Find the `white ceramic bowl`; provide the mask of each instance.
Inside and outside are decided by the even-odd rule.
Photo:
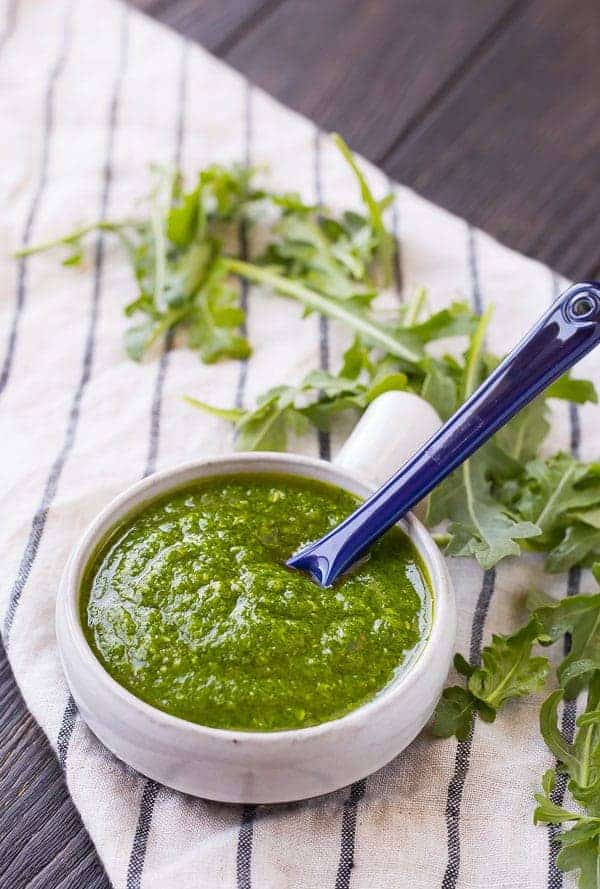
[[[427,530],[412,513],[400,523],[420,553],[429,573],[435,597],[430,632],[413,664],[371,701],[341,718],[312,727],[295,730],[263,733],[222,730],[198,725],[159,711],[135,697],[111,678],[91,651],[80,624],[78,601],[83,570],[97,545],[120,519],[162,493],[198,478],[245,472],[282,472],[326,481],[364,497],[409,455],[415,444],[415,429],[419,429],[418,439],[424,440],[439,422],[422,400],[400,393],[388,393],[372,405],[341,452],[338,463],[280,453],[242,453],[181,465],[142,480],[120,495],[98,515],[75,548],[63,575],[57,601],[56,625],[60,653],[67,680],[82,717],[98,738],[118,757],[148,777],[190,794],[224,802],[265,803],[290,801],[326,793],[366,776],[389,762],[413,740],[429,718],[441,692],[451,662],[456,622],[454,596],[444,560]],[[361,479],[366,467],[375,468],[372,480]]]

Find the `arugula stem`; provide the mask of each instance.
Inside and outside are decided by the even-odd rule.
[[[154,241],[154,300],[157,306],[162,306],[162,298],[165,284],[166,272],[166,242],[164,226],[164,219],[167,211],[169,191],[167,187],[172,182],[163,171],[157,186],[151,206],[150,219],[151,229]]]
[[[111,222],[107,220],[101,220],[80,227],[67,234],[56,239],[36,244],[21,249],[13,253],[15,258],[20,258],[39,253],[61,246],[70,246],[83,237],[95,230],[113,232],[126,227],[133,227],[138,224],[135,220],[125,220],[118,222]]]
[[[471,396],[477,387],[478,381],[478,375],[483,348],[485,335],[493,312],[493,306],[489,305],[483,314],[474,333],[469,351],[468,360],[466,368],[464,398],[465,400]]]
[[[465,369],[464,400],[466,401],[474,392],[478,384],[478,375],[485,336],[494,307],[490,305],[482,315],[474,332],[467,358]],[[481,526],[477,506],[477,500],[474,490],[474,484],[471,473],[471,462],[468,458],[460,469],[463,479],[467,509],[473,525],[481,535],[482,539],[485,539],[485,534]]]
[[[163,335],[173,328],[189,314],[189,309],[185,307],[178,310],[173,310],[164,317],[154,328],[146,343],[146,349],[148,349]]]
[[[424,287],[419,287],[414,297],[409,301],[404,319],[404,326],[409,327],[417,324],[420,315],[426,300],[426,292]]]
[[[354,330],[391,354],[413,364],[420,364],[421,356],[400,343],[381,326],[364,315],[346,308],[338,301],[319,293],[298,282],[285,277],[271,270],[240,260],[227,258],[223,261],[226,269],[256,284],[265,285],[284,295],[297,300],[319,313],[343,322]]]
[[[592,740],[594,733],[595,725],[591,725],[587,727],[584,744],[582,758],[582,765],[580,775],[580,783],[582,787],[588,787]]]

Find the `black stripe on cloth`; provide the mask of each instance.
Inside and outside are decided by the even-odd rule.
[[[61,768],[65,769],[66,765],[69,746],[75,725],[78,713],[76,704],[71,694],[69,694],[66,706],[63,715],[57,739],[57,755]]]
[[[448,787],[445,815],[447,828],[447,863],[442,882],[442,889],[455,889],[460,871],[460,821],[462,798],[469,767],[474,733],[474,721],[469,736],[466,740],[457,742],[454,771]],[[496,574],[495,569],[485,571],[481,588],[473,616],[471,627],[471,635],[469,656],[471,664],[479,665],[484,626],[494,590]],[[483,309],[474,229],[467,224],[467,261],[470,277],[472,308],[480,315]]]
[[[155,802],[161,786],[158,782],[148,779],[144,784],[137,825],[127,871],[126,885],[127,889],[140,889],[141,881],[145,860],[147,845]]]
[[[252,105],[252,84],[246,79],[244,89],[244,165],[249,166],[251,162],[251,148],[253,128]],[[243,407],[248,368],[248,359],[241,359],[235,399],[235,406],[240,409]],[[247,281],[243,279],[240,286],[240,305],[244,318],[241,327],[242,336],[248,336],[247,316],[249,305],[249,286]],[[249,259],[248,226],[242,221],[239,232],[239,245],[242,258],[246,260]]]
[[[557,825],[550,824],[548,826],[549,838],[548,889],[562,889],[565,875],[556,867],[556,859],[559,849],[557,838],[561,828]],[[581,430],[579,412],[575,403],[569,403],[570,446],[571,454],[576,458],[580,458]],[[574,699],[564,702],[561,724],[561,731],[564,737],[568,742],[572,742],[575,732],[577,713],[577,703]],[[567,774],[561,771],[557,776],[556,784],[551,797],[554,803],[559,806],[563,805],[567,782]],[[569,570],[567,581],[567,596],[577,595],[580,591],[581,571],[577,566]],[[560,293],[560,283],[558,277],[553,273],[552,278],[552,299],[556,299]],[[570,649],[570,637],[566,634],[563,649],[566,657]]]
[[[356,842],[356,829],[357,805],[364,796],[366,788],[366,779],[362,779],[352,784],[349,795],[344,804],[341,833],[339,863],[336,878],[336,889],[349,889],[351,874],[354,865],[354,858]],[[392,232],[394,239],[394,281],[398,295],[398,300],[402,302],[402,283],[403,279],[401,250],[399,238],[399,217],[396,196],[394,193],[394,200],[392,206]],[[393,183],[388,179],[388,186],[393,190]]]
[[[8,647],[10,633],[19,602],[35,561],[43,535],[49,511],[57,491],[60,478],[74,444],[80,416],[83,397],[91,376],[95,347],[96,330],[100,304],[104,251],[104,238],[100,233],[96,242],[91,305],[88,329],[85,343],[80,377],[73,398],[62,445],[48,476],[40,503],[33,518],[29,536],[11,593],[4,625],[4,645]],[[120,89],[126,63],[128,30],[124,24],[122,29],[118,68],[110,104],[106,156],[103,174],[99,217],[105,217],[112,180],[112,159],[119,104]],[[123,21],[127,20],[126,6],[124,4]]]
[[[473,227],[467,224],[467,258],[470,280],[472,305],[475,312],[480,315],[483,311],[483,306],[482,301],[475,241],[475,233]]]
[[[169,330],[165,339],[164,347],[160,357],[155,382],[150,418],[150,431],[147,460],[143,475],[148,476],[156,470],[160,437],[160,427],[164,387],[174,338],[173,331]],[[187,94],[188,68],[188,52],[189,46],[187,40],[182,40],[177,104],[176,139],[174,165],[177,170],[181,167],[181,163],[185,125],[185,109]]]
[[[150,418],[150,431],[147,460],[143,475],[145,477],[155,472],[158,454],[164,385],[166,377],[174,338],[173,331],[169,330],[166,335],[164,347],[159,359],[153,394]]]
[[[4,26],[0,35],[0,50],[2,50],[5,45],[16,30],[17,16],[18,0],[9,0],[6,12]]]
[[[562,889],[565,874],[556,867],[556,860],[560,847],[557,840],[560,829],[559,825],[549,824],[548,828],[549,840],[548,889]],[[561,731],[563,736],[569,743],[573,741],[577,716],[577,703],[575,699],[564,702],[561,723]],[[558,772],[556,780],[556,784],[551,796],[553,802],[559,806],[563,805],[567,785],[568,775],[564,772]],[[569,570],[567,585],[567,596],[577,595],[580,590],[581,572],[579,568],[575,567]],[[564,642],[564,655],[568,654],[570,647],[570,638],[566,636]]]
[[[119,104],[122,82],[127,63],[128,41],[128,15],[124,5],[122,15],[118,66],[113,87],[109,108],[108,131],[101,201],[101,216],[105,216],[112,179],[112,160],[115,134],[117,127]],[[64,769],[66,765],[69,746],[77,718],[77,706],[71,694],[69,694],[57,738],[57,754],[60,766]],[[93,323],[88,341],[90,350],[89,361],[87,361],[87,346],[84,361],[84,373],[80,382],[80,390],[87,367],[91,375],[91,363],[93,355],[96,317],[101,287],[101,277],[103,265],[103,242],[101,234],[96,245],[93,292],[95,305]]]
[[[257,809],[256,805],[245,805],[242,810],[238,835],[236,855],[236,869],[237,889],[251,889],[251,878],[254,820],[256,816]],[[252,158],[253,124],[252,103],[253,96],[251,83],[246,80],[245,89],[244,130],[244,161],[246,165],[250,165]],[[248,367],[248,360],[241,361],[235,403],[239,409],[243,406]],[[242,225],[240,229],[240,245],[243,258],[247,258],[249,254],[246,225]],[[248,290],[247,282],[242,282],[241,305],[246,319],[249,307]],[[243,333],[247,335],[247,322],[244,320]]]
[[[147,848],[155,805],[161,785],[152,779],[145,779],[136,828],[129,859],[126,885],[127,889],[139,889],[144,868]],[[155,382],[150,415],[150,429],[147,460],[143,475],[145,477],[155,472],[160,440],[160,432],[164,387],[169,364],[169,358],[173,344],[173,334],[169,330],[159,362]],[[185,131],[185,113],[188,84],[188,61],[189,43],[182,39],[178,86],[174,165],[177,170],[181,167]]]
[[[64,69],[68,56],[70,45],[72,16],[75,0],[67,0],[64,10],[61,37],[56,58],[50,68],[45,91],[41,157],[39,175],[25,222],[21,243],[22,248],[29,246],[34,225],[47,184],[51,142],[54,130],[55,114],[55,92],[57,83]],[[4,391],[10,377],[16,348],[20,321],[26,301],[28,257],[21,257],[18,262],[17,275],[16,297],[11,325],[9,331],[5,356],[0,375],[0,394]],[[2,38],[2,44],[10,35],[10,20],[8,20]]]
[[[237,885],[238,889],[251,889],[251,871],[253,836],[253,829],[257,806],[255,805],[248,805],[243,807],[238,838],[236,861],[236,869]]]
[[[354,864],[354,860],[356,836],[356,827],[357,807],[365,792],[366,786],[366,779],[361,779],[352,785],[349,795],[344,803],[341,833],[340,855],[335,885],[335,889],[348,889]]]
[[[319,129],[315,128],[313,143],[313,167],[314,187],[316,202],[320,206],[323,202],[322,167],[322,134]],[[319,346],[320,366],[322,370],[329,371],[330,363],[329,332],[329,325],[327,317],[319,314]],[[325,431],[319,430],[318,437],[319,457],[330,461],[331,456],[330,435]]]
[[[460,871],[460,820],[462,797],[470,762],[473,739],[473,724],[469,736],[466,740],[457,742],[454,772],[448,788],[445,816],[447,826],[448,848],[448,860],[442,883],[443,889],[455,889]],[[470,660],[473,665],[479,665],[484,623],[495,586],[495,572],[493,568],[484,573],[483,581],[472,622],[470,652]]]

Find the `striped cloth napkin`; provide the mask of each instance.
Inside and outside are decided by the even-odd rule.
[[[537,736],[537,699],[515,704],[492,725],[479,722],[468,741],[436,740],[426,730],[402,755],[375,775],[325,797],[282,806],[229,806],[188,797],[143,778],[112,757],[81,722],[62,675],[54,639],[53,608],[58,579],[74,541],[96,512],[125,487],[156,468],[233,449],[230,427],[187,407],[179,397],[184,392],[222,404],[249,403],[275,380],[296,382],[308,367],[337,364],[348,333],[317,318],[302,320],[298,306],[251,289],[248,295],[248,332],[255,349],[248,363],[225,362],[206,367],[187,349],[176,349],[140,366],[124,358],[122,305],[135,290],[127,266],[110,244],[99,238],[83,271],[64,269],[52,254],[14,262],[10,252],[96,217],[122,215],[146,188],[148,163],[178,164],[190,175],[207,162],[245,160],[270,166],[272,184],[342,208],[357,202],[355,183],[327,137],[205,52],[112,0],[4,0],[0,50],[1,108],[5,128],[0,183],[3,204],[0,321],[0,413],[3,581],[0,604],[8,656],[28,705],[55,748],[72,795],[116,889],[211,887],[333,889],[384,887],[485,887],[493,876],[495,886],[559,887],[548,830],[531,824],[532,795],[551,759]],[[404,295],[425,284],[434,308],[461,294],[478,310],[492,301],[496,307],[488,345],[498,353],[509,348],[564,284],[546,268],[507,249],[365,165],[376,193],[392,187],[396,199],[389,216],[401,243],[399,291]],[[580,585],[579,573],[542,580],[538,559],[509,560],[487,573],[469,559],[450,562],[458,598],[459,649],[475,660],[492,631],[509,632],[518,622],[514,593],[538,583],[557,596]],[[586,408],[555,411],[551,444],[592,458],[600,411]],[[306,437],[298,445],[307,454],[335,452],[342,440]],[[599,355],[586,359],[580,370],[597,379]]]

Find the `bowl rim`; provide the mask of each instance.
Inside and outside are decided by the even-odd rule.
[[[356,488],[362,488],[365,495],[375,490],[376,485],[341,466],[319,458],[287,453],[262,451],[258,452],[241,452],[179,463],[137,481],[114,498],[96,515],[74,547],[65,567],[59,587],[56,605],[56,622],[58,627],[63,607],[70,644],[108,694],[116,697],[133,712],[138,712],[151,722],[195,736],[228,742],[270,745],[284,741],[307,742],[316,737],[345,730],[363,722],[379,711],[399,703],[398,699],[426,673],[435,657],[440,638],[449,630],[445,624],[454,609],[454,592],[445,561],[430,533],[412,512],[401,519],[399,524],[417,549],[428,571],[433,595],[431,622],[428,635],[410,665],[372,698],[344,715],[312,726],[274,731],[249,731],[205,726],[165,712],[140,699],[113,678],[95,655],[84,634],[79,612],[79,595],[82,576],[91,555],[110,529],[129,513],[172,489],[193,479],[198,470],[206,470],[198,478],[245,472],[243,466],[248,466],[248,472],[285,472],[286,465],[292,474],[316,478],[300,470],[319,470],[325,477],[319,479],[357,494]],[[64,670],[63,634],[59,634],[58,645]],[[258,469],[262,463],[271,465]]]

